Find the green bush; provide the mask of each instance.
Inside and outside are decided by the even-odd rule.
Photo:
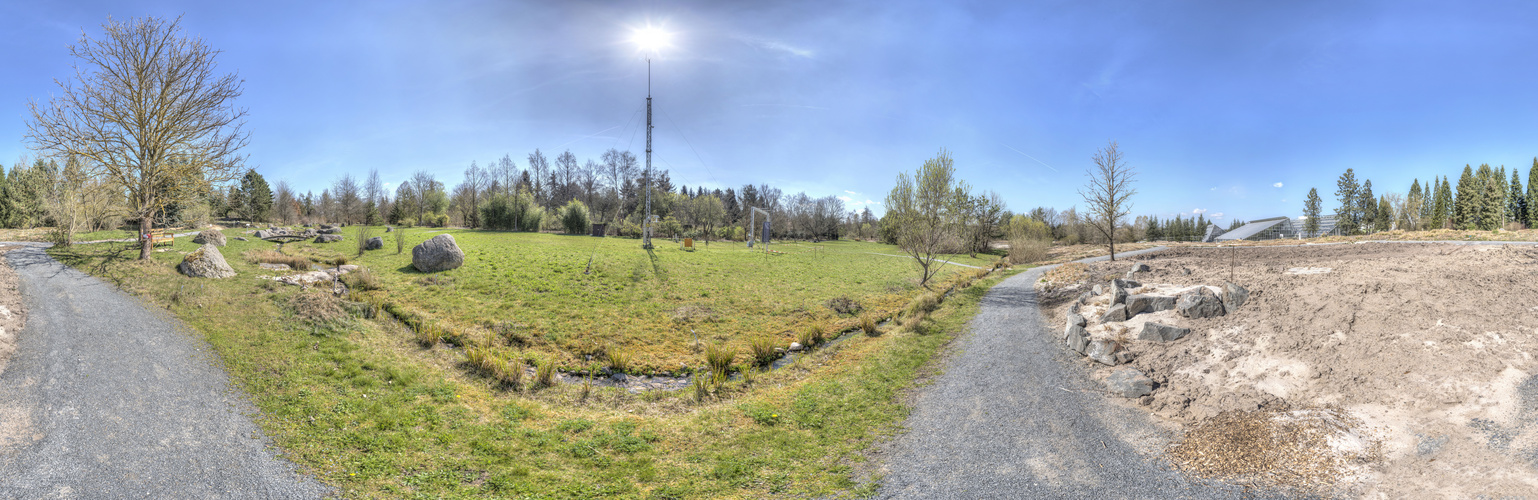
[[[480,206],[482,224],[487,228],[497,230],[534,232],[539,230],[544,214],[536,205],[532,195],[526,190],[520,190],[516,195],[503,194],[494,195]]]
[[[589,211],[585,204],[578,200],[572,200],[563,207],[561,214],[561,223],[566,233],[571,234],[586,234],[590,226]]]

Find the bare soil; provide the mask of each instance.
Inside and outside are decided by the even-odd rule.
[[[3,259],[3,254],[15,247],[7,246],[0,246],[0,373],[3,373],[10,358],[15,352],[19,335],[25,324],[26,312],[19,289],[19,279],[16,273]]]
[[[1133,277],[1150,293],[1172,294],[1199,286],[1220,286],[1230,279],[1251,291],[1247,303],[1217,318],[1187,319],[1170,311],[1139,315],[1122,324],[1095,325],[1109,299],[1102,295],[1083,308],[1094,337],[1135,337],[1141,323],[1149,320],[1191,328],[1190,336],[1171,342],[1128,341],[1134,366],[1157,382],[1153,395],[1136,402],[1171,425],[1190,431],[1241,412],[1295,418],[1299,411],[1343,410],[1341,431],[1327,440],[1337,449],[1347,436],[1375,451],[1325,483],[1345,488],[1332,490],[1366,498],[1464,498],[1538,495],[1538,335],[1538,249],[1528,246],[1369,243],[1303,247],[1179,248],[1132,258],[1152,268]],[[1130,261],[1090,264],[1085,285],[1058,287],[1043,302],[1058,326],[1070,302],[1088,286],[1124,276]],[[1102,376],[1113,369],[1085,360]]]

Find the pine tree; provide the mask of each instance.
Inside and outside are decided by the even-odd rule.
[[[1518,172],[1518,168],[1513,167],[1509,184],[1507,207],[1508,219],[1514,222],[1521,223],[1525,223],[1527,211],[1527,198],[1522,186]]]
[[[1538,177],[1538,157],[1535,157],[1534,161],[1529,173],[1526,199],[1526,223],[1529,228],[1538,228],[1538,181],[1535,181],[1535,177]]]
[[[1441,199],[1440,204],[1441,207],[1439,217],[1441,224],[1439,227],[1446,228],[1450,228],[1455,212],[1455,203],[1451,183],[1447,176],[1443,176],[1439,193]]]
[[[1364,180],[1362,187],[1358,195],[1357,206],[1357,210],[1359,214],[1359,222],[1363,232],[1373,232],[1377,224],[1378,214],[1378,206],[1377,201],[1372,192],[1370,180]]]
[[[1470,207],[1472,211],[1470,222],[1476,229],[1489,230],[1499,227],[1501,201],[1504,197],[1504,193],[1500,189],[1499,185],[1505,182],[1495,182],[1495,173],[1487,164],[1483,164],[1475,175],[1473,203]]]
[[[1360,227],[1360,221],[1357,200],[1360,191],[1360,187],[1355,178],[1353,169],[1348,168],[1337,181],[1337,188],[1336,196],[1340,203],[1339,207],[1335,210],[1336,216],[1336,227],[1342,229],[1340,234],[1349,235],[1355,234]]]
[[[1376,231],[1380,232],[1392,229],[1394,218],[1393,208],[1385,195],[1379,198],[1377,205],[1376,213],[1374,218]]]
[[[273,197],[269,186],[263,177],[252,168],[243,177],[240,184],[240,197],[243,202],[242,212],[251,222],[258,222],[265,221],[270,213],[273,202]]]
[[[1467,229],[1472,223],[1472,206],[1475,202],[1476,189],[1473,170],[1467,163],[1458,183],[1453,205],[1452,227],[1456,229]]]
[[[1422,230],[1429,227],[1431,223],[1432,213],[1434,209],[1435,185],[1425,185],[1423,188],[1423,199],[1420,208],[1420,222]],[[1436,178],[1433,179],[1435,184]]]
[[[1509,220],[1509,213],[1507,210],[1509,187],[1505,173],[1505,169],[1503,165],[1499,169],[1494,171],[1492,176],[1486,180],[1487,183],[1493,184],[1498,195],[1487,201],[1491,202],[1498,213],[1496,219],[1495,227],[1504,227],[1505,223]]]
[[[1423,192],[1417,178],[1412,180],[1412,185],[1405,200],[1404,212],[1402,217],[1406,223],[1401,226],[1401,229],[1408,230],[1418,230],[1422,209]]]
[[[1316,188],[1311,188],[1305,201],[1304,214],[1305,218],[1304,225],[1304,231],[1310,237],[1317,237],[1320,228],[1319,221],[1321,206],[1321,200],[1318,195]]]

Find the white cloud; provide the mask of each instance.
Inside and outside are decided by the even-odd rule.
[[[1208,216],[1208,218],[1213,219],[1219,219],[1224,217],[1224,213],[1220,212],[1212,214]]]
[[[857,196],[861,193],[859,193],[849,190],[844,190],[844,192],[849,194],[852,195]]]
[[[1192,210],[1193,215],[1194,214],[1203,214],[1207,212],[1207,209],[1205,209],[1197,208]]]
[[[1211,190],[1209,191],[1216,191],[1217,189],[1217,187],[1213,187],[1209,189]]]
[[[854,201],[853,198],[846,196],[838,196],[837,199],[841,200],[847,203],[850,203]]]
[[[1279,182],[1277,182],[1273,184],[1273,187],[1277,188],[1281,188],[1283,187],[1283,183]]]
[[[772,40],[747,37],[738,37],[739,40],[762,49],[777,52],[782,52],[794,56],[804,58],[814,58],[816,54],[813,50],[794,46],[783,42]]]
[[[881,205],[881,203],[877,202],[867,199],[864,203],[864,204],[869,205]]]

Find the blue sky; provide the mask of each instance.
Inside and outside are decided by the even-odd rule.
[[[1412,177],[1457,176],[1465,163],[1520,167],[1524,184],[1538,144],[1538,8],[1529,3],[1421,2],[698,2],[78,2],[6,1],[0,5],[0,157],[8,166],[28,152],[22,140],[29,98],[44,99],[71,70],[66,47],[84,31],[94,35],[108,16],[183,16],[183,27],[223,51],[218,63],[243,77],[251,138],[249,162],[268,178],[318,193],[344,172],[360,175],[375,167],[392,184],[426,168],[452,186],[472,160],[484,164],[509,153],[522,168],[535,147],[552,157],[567,148],[583,160],[612,147],[645,150],[639,121],[646,91],[646,63],[629,39],[635,28],[658,25],[675,36],[653,64],[656,167],[670,169],[675,185],[729,187],[766,182],[792,193],[848,196],[850,209],[881,200],[899,171],[911,171],[943,147],[953,152],[961,179],[1002,195],[1013,210],[1084,205],[1077,194],[1096,149],[1115,139],[1139,175],[1133,213],[1166,216],[1202,210],[1230,219],[1296,215],[1310,186],[1329,201],[1337,175],[1350,166],[1379,192],[1406,191]]]

